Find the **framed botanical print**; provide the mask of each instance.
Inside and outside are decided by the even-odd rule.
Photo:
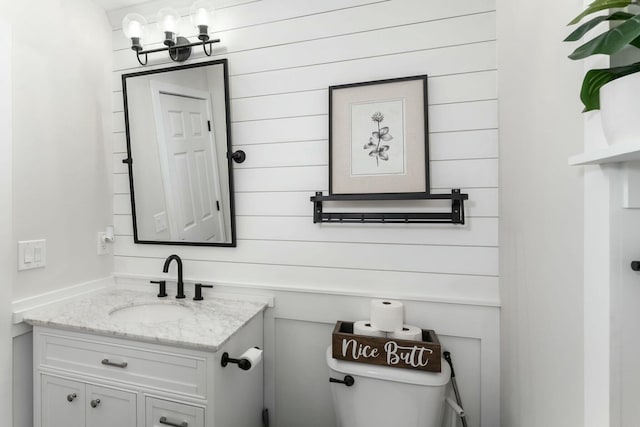
[[[334,86],[329,87],[329,194],[376,194],[429,193],[428,123],[427,102],[427,75]]]

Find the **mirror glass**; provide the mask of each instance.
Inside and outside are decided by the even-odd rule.
[[[128,161],[133,221],[135,243],[219,246],[236,246],[231,159],[227,154],[231,149],[227,60],[217,60],[203,63],[126,74],[122,76],[128,156]]]

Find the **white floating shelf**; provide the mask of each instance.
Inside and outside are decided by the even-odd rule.
[[[640,161],[640,140],[634,141],[619,143],[600,149],[572,156],[569,159],[569,165],[590,165],[608,163],[634,161]]]

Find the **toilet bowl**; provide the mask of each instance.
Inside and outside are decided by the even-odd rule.
[[[442,371],[438,373],[337,360],[332,357],[331,346],[326,351],[326,359],[332,379],[343,380],[350,375],[354,380],[351,386],[336,382],[330,384],[338,427],[440,427],[444,406],[445,390],[450,378],[450,369],[446,361],[442,360]]]

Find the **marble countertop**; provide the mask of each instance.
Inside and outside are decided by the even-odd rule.
[[[109,288],[24,312],[24,321],[32,325],[58,328],[155,343],[213,351],[217,351],[223,345],[241,328],[266,308],[267,303],[212,297],[208,297],[201,301],[186,299],[178,300],[172,297],[158,298],[154,292],[116,288]],[[116,310],[131,306],[156,304],[178,305],[193,312],[176,320],[156,320],[145,318],[133,321],[123,321],[109,315]]]

